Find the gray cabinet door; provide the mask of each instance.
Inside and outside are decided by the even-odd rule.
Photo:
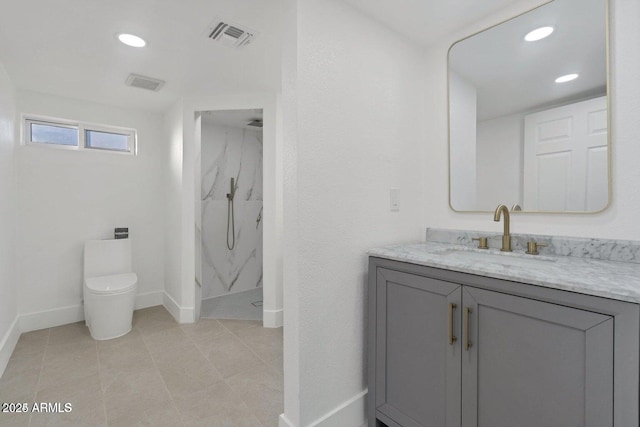
[[[377,268],[376,315],[376,385],[375,406],[378,413],[404,427],[460,427],[461,372],[460,367],[460,313],[461,291],[460,285],[425,277],[382,268]],[[456,337],[453,343],[449,334]]]
[[[462,427],[613,427],[613,385],[614,345],[613,318],[602,314],[466,286],[463,290],[462,383]],[[469,316],[469,333],[467,333],[466,309],[471,309]],[[471,342],[468,351],[465,345],[467,339]]]

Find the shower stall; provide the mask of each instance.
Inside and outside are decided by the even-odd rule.
[[[263,199],[262,170],[263,166],[262,143],[262,110],[226,110],[205,112],[201,116],[201,164],[201,203],[200,258],[202,296],[201,317],[252,320],[262,320],[262,219]]]

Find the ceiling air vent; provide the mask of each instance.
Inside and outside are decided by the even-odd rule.
[[[154,91],[158,91],[162,88],[166,81],[145,76],[134,74],[130,74],[126,81],[126,85],[143,89]]]
[[[217,41],[228,47],[235,48],[240,48],[245,46],[252,42],[252,41],[258,33],[246,27],[218,19],[217,19],[208,27],[207,34],[210,39]]]

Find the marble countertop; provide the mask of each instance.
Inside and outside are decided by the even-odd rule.
[[[525,283],[636,303],[640,303],[640,264],[633,263],[564,256],[527,255],[522,252],[502,253],[497,249],[482,250],[454,244],[431,242],[423,242],[370,249],[367,253],[371,256],[415,264]]]

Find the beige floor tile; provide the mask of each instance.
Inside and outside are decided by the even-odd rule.
[[[137,330],[144,335],[145,334],[152,333],[164,330],[178,327],[179,325],[171,315],[164,307],[160,306],[134,311],[133,322],[133,328]]]
[[[231,408],[222,408],[216,415],[208,418],[194,421],[185,424],[186,427],[264,427],[255,416],[251,412],[245,411],[241,411]]]
[[[255,327],[262,327],[262,321],[235,320],[231,319],[217,319],[217,321],[221,323],[225,328],[232,332],[236,332],[236,331],[248,328]]]
[[[42,362],[44,354],[44,348],[42,353],[26,353],[21,356],[13,354],[8,363],[4,373],[0,379],[0,402],[13,402],[16,397],[34,396],[37,386],[42,367]]]
[[[70,342],[63,344],[55,342],[53,343],[49,343],[46,347],[43,363],[46,364],[55,359],[64,359],[74,355],[87,353],[88,352],[92,352],[97,354],[97,348],[96,341],[90,340],[78,340],[76,341]]]
[[[284,403],[282,391],[273,389],[263,384],[257,384],[252,387],[246,393],[241,396],[242,401],[248,406],[260,421],[263,425],[277,425],[279,416],[284,410]]]
[[[55,384],[38,391],[35,401],[39,403],[51,403],[60,405],[58,409],[64,411],[51,413],[45,411],[32,413],[30,425],[34,427],[45,426],[68,426],[73,425],[96,426],[106,426],[105,408],[98,375],[94,375],[71,381],[63,385]],[[70,412],[65,409],[66,403],[71,405]]]
[[[26,401],[31,409],[34,402],[71,403],[73,410],[69,413],[0,414],[0,426],[76,426],[81,427],[122,426],[157,427],[199,426],[214,427],[275,427],[282,408],[282,330],[263,330],[261,322],[249,321],[203,319],[196,324],[179,325],[163,307],[154,307],[134,312],[134,329],[128,335],[112,340],[94,341],[83,322],[22,334],[0,383],[0,401]]]
[[[160,406],[170,405],[171,399],[158,371],[150,371],[131,373],[127,375],[120,376],[107,387],[103,388],[108,422],[115,421],[128,417],[135,416],[157,407]]]
[[[100,372],[103,388],[108,388],[110,384],[122,377],[132,373],[156,370],[153,361],[142,339],[137,333],[132,332],[128,335],[114,340],[109,340],[114,342],[107,344],[98,343],[98,355]]]
[[[132,329],[130,332],[123,336],[113,339],[96,341],[99,352],[104,351],[115,350],[125,348],[130,345],[135,345],[139,343],[142,339],[141,335],[138,330]]]
[[[154,356],[155,362],[169,391],[173,397],[180,395],[189,394],[209,387],[222,379],[221,375],[192,342],[177,348],[177,351],[172,351]]]
[[[250,410],[229,387],[224,382],[220,382],[208,388],[194,393],[174,397],[174,401],[186,425],[200,425],[204,420],[208,420],[210,427],[217,426],[232,426],[236,427],[245,426],[250,426],[250,420],[255,421],[253,414]]]
[[[198,341],[210,339],[215,336],[224,332],[227,330],[218,320],[212,319],[206,319],[202,318],[198,322],[190,324],[184,324],[179,327],[191,338],[195,341]]]
[[[21,335],[12,354],[12,358],[18,358],[32,356],[42,355],[48,340],[49,334],[49,328],[41,330],[23,333]]]
[[[144,334],[143,337],[144,342],[151,355],[165,354],[168,351],[177,350],[186,345],[191,345],[192,341],[180,327],[177,327]]]
[[[234,375],[244,370],[261,366],[262,362],[240,339],[230,333],[223,333],[204,343],[198,343],[200,349],[218,371],[226,378]]]
[[[29,413],[0,413],[0,427],[28,427],[29,423],[30,415]]]
[[[275,372],[281,376],[283,375],[284,371],[284,366],[283,357],[282,355],[278,357],[271,360],[265,360],[264,362]]]
[[[149,427],[175,427],[183,425],[180,414],[173,403],[170,405],[166,405],[163,407],[150,411],[146,411],[146,422]]]
[[[282,357],[283,351],[283,341],[282,328],[263,328],[246,328],[235,331],[234,333],[264,361],[271,361]]]
[[[97,349],[95,343],[88,345],[84,343],[74,343],[67,346],[57,344],[54,346],[48,344],[45,354],[42,371],[40,378],[39,389],[44,389],[53,386],[59,386],[83,378],[99,374],[98,366]]]
[[[49,344],[64,345],[81,342],[94,342],[94,341],[90,334],[89,330],[84,321],[83,321],[56,327],[50,329],[49,340]]]
[[[182,423],[179,413],[172,403],[168,404],[164,404],[147,406],[145,409],[135,410],[120,414],[117,418],[109,420],[109,427],[180,427]]]
[[[284,388],[282,375],[278,375],[266,366],[263,365],[249,370],[244,370],[237,374],[225,379],[225,381],[237,394],[242,395],[250,392],[258,386],[273,390],[275,392],[283,393]]]

